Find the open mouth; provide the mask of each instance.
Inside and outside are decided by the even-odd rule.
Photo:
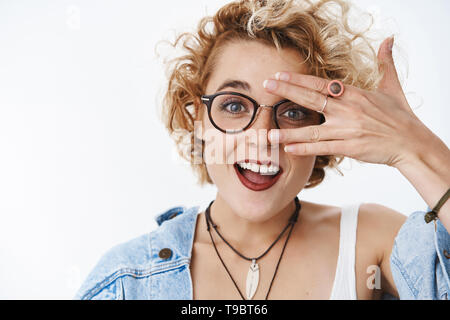
[[[261,191],[266,190],[272,187],[278,180],[283,172],[282,168],[276,165],[272,164],[262,164],[258,161],[249,162],[249,159],[244,162],[239,162],[234,164],[235,171],[239,179],[244,186],[253,191]]]

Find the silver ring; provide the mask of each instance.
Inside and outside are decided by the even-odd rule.
[[[318,112],[323,113],[327,105],[328,101],[328,97],[327,95],[323,106],[323,107],[321,111]]]

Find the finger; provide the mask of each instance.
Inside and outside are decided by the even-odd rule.
[[[269,138],[272,143],[280,143],[287,144],[303,142],[316,142],[330,140],[343,140],[348,139],[356,137],[354,131],[348,128],[342,127],[331,127],[324,124],[317,126],[311,126],[302,128],[288,129],[272,129],[269,133]]]
[[[325,95],[329,94],[328,90],[328,86],[331,81],[326,79],[311,75],[290,72],[282,71],[284,72],[279,72],[275,74],[274,78],[277,80],[291,83],[292,84],[306,88],[316,91]],[[361,90],[359,88],[349,85],[345,85],[345,94],[349,95],[353,95],[355,92],[359,92]]]
[[[403,99],[406,99],[404,95],[403,89],[400,82],[393,57],[392,51],[392,47],[394,42],[394,38],[390,37],[383,42],[379,49],[378,54],[378,58],[380,65],[379,67],[380,71],[384,71],[384,75],[379,84],[377,90],[390,95],[400,97]]]
[[[298,104],[307,108],[318,112],[322,111],[326,97],[322,94],[314,90],[294,85],[290,83],[276,80],[269,79],[269,80],[264,81],[263,85],[266,90],[273,94],[287,99]],[[326,109],[327,111],[334,106],[332,105],[338,103],[336,99],[329,97]]]
[[[349,141],[337,140],[335,141],[325,141],[314,143],[305,143],[293,144],[285,146],[285,152],[293,155],[304,156],[313,156],[311,155],[321,156],[338,155],[349,156],[349,151],[351,151],[351,147]]]

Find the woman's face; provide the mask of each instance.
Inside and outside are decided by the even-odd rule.
[[[238,134],[225,134],[214,128],[208,117],[207,112],[203,112],[203,138],[205,142],[204,158],[209,175],[216,186],[220,196],[234,212],[243,218],[256,222],[266,221],[291,203],[294,198],[303,188],[311,175],[315,160],[315,156],[302,157],[289,155],[284,152],[284,145],[271,145],[268,136],[270,129],[276,129],[272,114],[272,108],[259,108],[256,119],[248,130]],[[303,61],[300,54],[291,49],[285,49],[280,53],[274,48],[255,41],[241,41],[226,44],[217,58],[213,71],[207,84],[205,95],[210,95],[218,92],[229,91],[241,93],[252,98],[260,104],[272,106],[286,98],[273,95],[265,91],[262,83],[266,80],[273,77],[278,71],[289,71],[301,73],[307,73],[307,66],[299,63]],[[241,168],[237,163],[258,161],[262,163],[270,162],[281,170],[275,176],[276,169],[269,175],[259,173]],[[226,105],[228,111],[240,110],[241,106],[232,103],[236,100],[231,100],[230,104]],[[321,116],[316,113],[313,117]],[[252,169],[257,169],[254,164]],[[203,111],[207,110],[205,105]]]

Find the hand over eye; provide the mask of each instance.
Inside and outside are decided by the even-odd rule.
[[[390,37],[381,44],[378,56],[385,73],[376,91],[368,91],[349,85],[344,86],[343,94],[339,95],[339,85],[334,86],[332,81],[315,76],[286,72],[277,73],[273,79],[264,81],[264,86],[268,92],[288,99],[310,109],[324,114],[326,121],[323,125],[292,129],[270,130],[269,137],[272,142],[286,144],[285,151],[294,155],[302,156],[317,155],[340,155],[366,162],[396,166],[407,158],[412,153],[418,153],[418,142],[425,143],[430,132],[415,115],[408,103],[398,78],[390,45]]]

